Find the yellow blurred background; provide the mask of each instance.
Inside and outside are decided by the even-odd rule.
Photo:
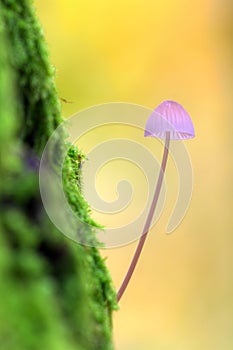
[[[195,179],[192,202],[184,220],[171,236],[164,235],[168,215],[165,211],[158,223],[151,231],[137,270],[120,304],[120,310],[114,314],[114,340],[116,350],[220,350],[229,350],[233,348],[233,229],[232,206],[233,202],[232,167],[232,158],[233,76],[232,66],[233,58],[233,3],[229,0],[136,0],[100,1],[80,0],[35,0],[37,11],[44,28],[53,63],[56,68],[57,84],[60,96],[74,103],[63,103],[63,115],[67,117],[84,108],[97,104],[115,101],[129,102],[154,108],[164,99],[177,100],[187,109],[193,120],[197,138],[186,142],[192,161]],[[120,285],[134,251],[136,242],[127,246],[104,251],[116,288]]]

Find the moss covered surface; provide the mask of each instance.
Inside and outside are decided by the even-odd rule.
[[[39,158],[50,135],[62,120],[59,101],[54,83],[54,70],[50,64],[42,30],[35,16],[31,1],[27,0],[0,0],[0,180],[0,280],[0,343],[3,350],[34,350],[44,348],[50,350],[104,350],[113,348],[111,336],[112,329],[111,320],[112,310],[116,308],[116,298],[111,279],[97,248],[79,245],[66,238],[55,228],[46,215],[41,202],[38,183],[38,168]],[[95,242],[95,224],[90,217],[89,208],[80,191],[80,159],[79,152],[75,147],[71,147],[66,158],[63,171],[64,189],[72,208],[83,221],[92,224],[86,230],[91,240]],[[65,130],[64,138],[58,141],[58,147],[65,147]],[[53,159],[55,167],[57,159]]]

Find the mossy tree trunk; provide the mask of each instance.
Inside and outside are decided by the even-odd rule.
[[[0,0],[0,217],[0,343],[1,348],[5,350],[39,350],[43,349],[54,350],[104,350],[113,348],[111,334],[112,330],[111,319],[112,310],[116,308],[115,293],[107,270],[97,248],[79,245],[66,238],[55,228],[46,215],[41,202],[38,183],[38,163],[44,147],[49,137],[56,127],[62,122],[59,101],[54,83],[54,71],[49,62],[42,30],[35,16],[31,1],[27,0]],[[88,207],[81,195],[77,178],[79,176],[78,151],[73,146],[66,159],[63,177],[69,176],[69,181],[63,181],[68,200],[70,191],[76,199],[73,208],[82,220],[86,221],[90,220]],[[66,144],[65,136],[58,146],[62,147]],[[95,240],[93,229],[87,232]]]

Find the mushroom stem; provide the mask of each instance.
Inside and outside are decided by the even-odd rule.
[[[150,210],[145,223],[144,228],[137,247],[132,260],[130,266],[120,287],[117,294],[117,301],[119,302],[126,289],[129,282],[131,278],[140,256],[142,250],[146,240],[151,223],[156,207],[161,189],[165,171],[168,156],[170,141],[170,132],[166,132],[166,136],[163,157],[162,162],[158,179],[154,194],[153,199]]]

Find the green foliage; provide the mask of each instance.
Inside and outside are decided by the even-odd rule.
[[[41,202],[38,184],[38,159],[50,135],[61,121],[60,108],[54,83],[54,70],[50,65],[42,31],[35,17],[31,2],[26,0],[0,0],[0,165],[0,274],[1,278],[0,293],[0,343],[3,350],[35,350],[43,348],[51,350],[112,350],[111,331],[111,313],[116,307],[116,298],[110,276],[97,248],[79,245],[66,238],[55,228],[46,215]],[[81,220],[89,224],[85,227],[91,243],[96,242],[94,227],[99,227],[91,218],[89,208],[82,195],[80,187],[80,165],[83,157],[76,148],[71,146],[65,161],[63,172],[63,180],[64,190],[72,208]],[[64,136],[57,144],[58,149],[65,147],[65,130]],[[52,160],[56,169],[55,156]]]

